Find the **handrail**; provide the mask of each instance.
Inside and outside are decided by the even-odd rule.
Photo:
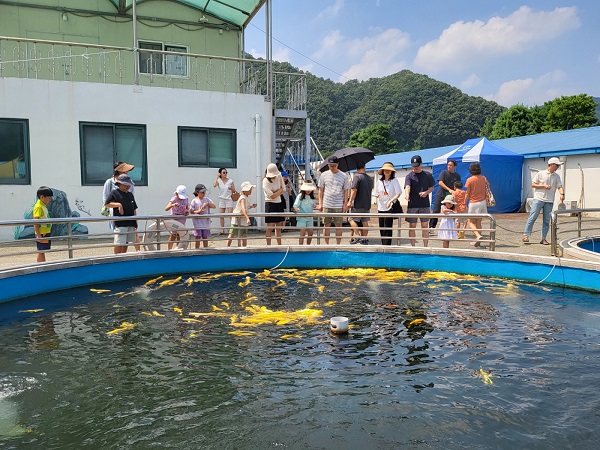
[[[563,256],[563,252],[558,242],[559,237],[558,236],[559,225],[558,220],[559,216],[576,217],[576,234],[578,238],[582,237],[582,231],[588,230],[583,227],[583,215],[590,213],[600,213],[600,208],[585,208],[583,209],[561,209],[552,211],[551,216],[550,232],[551,256]],[[598,219],[590,221],[596,222],[596,226],[589,229],[589,230],[598,232]]]
[[[381,227],[377,226],[377,219],[384,217],[391,217],[398,220],[397,225],[392,227],[392,235],[388,238],[400,245],[400,240],[414,239],[419,242],[425,239],[435,242],[444,240],[428,234],[430,228],[409,228],[405,223],[402,227],[405,218],[427,219],[432,218],[443,218],[444,214],[420,214],[342,213],[315,213],[299,214],[287,212],[283,213],[250,213],[249,217],[264,218],[269,216],[310,217],[315,219],[313,246],[321,245],[324,228],[321,224],[321,217],[367,217],[371,219],[370,234],[367,238],[379,240]],[[60,224],[68,224],[66,235],[49,237],[51,241],[57,244],[50,250],[43,253],[67,252],[67,260],[80,256],[82,252],[93,253],[94,256],[106,256],[112,254],[114,233],[108,229],[100,233],[76,235],[71,232],[73,224],[105,223],[115,221],[113,217],[73,217],[63,218],[44,219],[44,223],[55,225]],[[152,250],[160,250],[167,242],[160,235],[169,232],[164,226],[165,222],[184,217],[188,219],[198,218],[195,216],[151,215],[129,217],[138,221],[138,234],[143,236],[150,235],[150,240],[142,240],[142,246]],[[10,261],[21,259],[21,265],[33,264],[37,250],[35,246],[36,238],[0,241],[0,267],[16,267]],[[482,232],[489,233],[490,238],[480,241],[488,244],[490,252],[495,250],[496,230],[496,221],[491,214],[455,214],[455,218],[476,218],[489,219],[490,223],[489,228],[480,228]],[[194,226],[190,220],[184,225],[178,225],[181,234],[187,236],[186,245],[178,247],[181,251],[187,249],[194,240],[190,236]],[[40,220],[25,219],[21,220],[0,221],[0,228],[11,227],[31,226]],[[248,231],[260,232],[260,236],[253,233],[248,234],[248,241],[264,241],[266,226],[250,226]],[[211,247],[226,247],[227,235],[223,236],[213,235],[209,240]],[[293,237],[293,245],[297,245],[298,233],[287,234],[291,231],[299,231],[294,227],[284,227],[286,241]],[[213,219],[239,217],[233,214],[209,214],[201,217]],[[350,238],[348,228],[344,226],[342,238],[346,243]],[[210,226],[213,232],[228,231],[229,227]],[[334,227],[331,227],[329,239],[335,243],[337,238]],[[415,230],[415,238],[407,235],[407,230]],[[419,231],[428,233],[427,237],[422,236]],[[130,246],[138,246],[141,244],[130,244]],[[274,234],[271,239],[276,242]]]

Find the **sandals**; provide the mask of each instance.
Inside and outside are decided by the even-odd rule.
[[[525,243],[530,243],[529,237],[526,235],[524,235],[522,239],[522,242]]]
[[[540,242],[540,244],[546,245],[550,245],[550,243],[545,239],[547,238],[543,238]]]
[[[470,242],[470,245],[472,245],[476,247],[480,247],[481,246],[481,242],[480,242],[483,238],[483,236],[478,236],[480,237],[476,238],[476,241],[472,242]]]

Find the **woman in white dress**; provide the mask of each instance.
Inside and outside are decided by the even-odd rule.
[[[443,248],[449,248],[450,240],[453,239],[457,239],[456,221],[452,215],[455,214],[454,208],[457,203],[452,195],[448,195],[442,200],[441,213],[447,216],[441,220],[438,232],[438,238],[443,240]]]
[[[226,176],[228,173],[226,168],[219,168],[218,174],[213,184],[213,187],[218,187],[219,191],[218,198],[218,206],[220,214],[227,213],[232,213],[236,202],[230,197],[235,190],[234,181]],[[220,217],[220,235],[225,235],[225,217]]]

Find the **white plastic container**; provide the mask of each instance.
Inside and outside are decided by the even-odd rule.
[[[348,331],[348,325],[349,321],[347,317],[343,317],[339,316],[340,317],[332,317],[330,320],[330,328],[331,332],[338,334],[347,333]]]

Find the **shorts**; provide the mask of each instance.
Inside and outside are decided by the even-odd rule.
[[[421,207],[417,208],[408,208],[407,211],[408,214],[428,214],[432,213],[430,207]],[[421,222],[429,222],[430,218],[405,218],[406,222],[411,223],[417,223],[418,219]]]
[[[136,228],[131,226],[124,227],[115,227],[114,232],[115,233],[114,240],[114,245],[123,246],[128,245],[126,244],[135,242]]]
[[[193,232],[194,237],[199,238],[206,238],[210,237],[210,229],[194,229]]]
[[[358,223],[368,223],[370,219],[369,217],[358,217],[354,218],[352,217],[348,220]],[[366,213],[370,213],[370,208],[352,208],[352,213],[360,213],[358,214]]]
[[[235,206],[236,201],[235,203],[232,199],[223,199],[219,198],[218,207],[221,209],[233,209]]]
[[[487,209],[487,202],[488,201],[485,200],[478,202],[470,202],[468,206],[468,213],[471,214],[485,214],[488,212]]]
[[[233,237],[239,238],[247,235],[247,231],[248,227],[234,224],[232,224],[230,230],[229,229],[229,234]]]
[[[296,226],[299,228],[312,228],[314,225],[314,219],[311,217],[300,217],[296,219]]]
[[[283,202],[276,203],[270,202],[265,202],[265,213],[280,213],[284,212],[284,208],[285,206]],[[275,216],[269,217],[268,215],[265,219],[265,223],[279,223],[285,221],[285,217]]]
[[[323,222],[326,227],[332,223],[336,225],[342,225],[343,221],[343,217],[341,216],[336,217],[328,216],[324,216],[323,218]],[[323,213],[341,213],[343,212],[342,208],[323,208]]]
[[[50,250],[51,248],[51,240],[48,239],[48,242],[44,243],[42,243],[38,241],[36,243],[38,252],[39,251]],[[49,236],[49,234],[42,234],[41,237],[41,239],[43,239]]]

